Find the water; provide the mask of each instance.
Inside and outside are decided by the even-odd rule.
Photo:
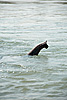
[[[7,2],[0,2],[0,100],[67,100],[67,1],[60,1],[62,0],[56,1],[35,0],[15,1],[13,3],[13,0],[12,1],[11,3]],[[38,56],[28,56],[27,53],[34,47],[38,44],[45,41],[46,39],[48,42],[49,47],[46,51],[46,49],[44,49],[40,52]]]

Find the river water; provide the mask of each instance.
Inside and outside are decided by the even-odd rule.
[[[1,2],[0,0],[0,100],[67,100],[67,1],[60,1],[62,0],[57,1],[49,0],[51,1],[40,0],[36,0],[14,1],[14,3],[13,0],[10,2]],[[47,40],[49,47],[46,51],[46,49],[41,50],[41,51],[38,56],[28,56],[27,53],[34,47],[38,44],[43,42]]]

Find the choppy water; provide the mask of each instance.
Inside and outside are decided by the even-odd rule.
[[[26,2],[27,1],[25,0],[25,2],[22,1],[11,3],[7,2],[0,2],[0,100],[67,100],[67,1],[52,1],[38,0],[33,1],[31,0]],[[45,41],[46,39],[48,42],[49,47],[46,51],[46,49],[44,49],[40,52],[38,56],[33,56],[31,57],[26,54],[35,46],[40,43]]]

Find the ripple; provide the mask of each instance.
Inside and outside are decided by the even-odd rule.
[[[15,4],[15,2],[4,1],[0,1],[0,4]]]
[[[0,94],[0,99],[5,100],[10,100],[8,99],[15,100],[62,100],[66,100],[67,94],[67,83],[67,54],[66,56],[67,50],[67,25],[66,23],[67,19],[66,12],[67,10],[66,1],[45,1],[39,0],[41,1],[35,0],[24,0],[24,2],[22,1],[16,1],[16,4],[4,4],[6,3],[10,3],[10,1],[8,0],[8,2],[4,1],[2,5],[0,1],[0,21],[1,25],[0,30]],[[44,49],[40,52],[38,56],[29,56],[27,55],[29,51],[39,43],[43,42],[43,41],[47,40],[49,44],[49,48],[47,49],[48,50]]]

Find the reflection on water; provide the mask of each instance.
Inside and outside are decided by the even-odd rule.
[[[40,0],[16,1],[11,0],[13,1],[5,0],[7,1],[0,1],[0,100],[26,100],[66,100],[67,98],[67,54],[66,56],[67,50],[67,5],[67,1],[63,1],[59,0],[60,1],[51,0],[53,1]],[[30,50],[38,44],[45,41],[46,40],[47,40],[49,47],[46,51],[46,49],[41,50],[41,51],[38,56],[29,56],[27,55]]]

